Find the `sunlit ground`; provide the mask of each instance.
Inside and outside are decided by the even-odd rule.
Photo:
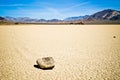
[[[6,25],[8,26],[3,25],[5,26],[0,26],[0,80],[119,80],[120,78],[120,25]],[[54,58],[55,62],[55,68],[52,70],[42,70],[35,67],[33,66],[35,65],[38,58],[44,57],[46,56],[50,56]],[[112,37],[116,35],[116,38]]]

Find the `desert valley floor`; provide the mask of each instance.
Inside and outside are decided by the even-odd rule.
[[[0,25],[0,80],[120,80],[120,25]],[[45,57],[50,56],[54,58],[55,62],[55,68],[52,70],[42,70],[35,67],[37,58]],[[112,36],[117,36],[115,37]]]

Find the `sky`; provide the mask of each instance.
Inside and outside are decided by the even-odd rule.
[[[42,19],[62,19],[73,16],[77,16],[90,15],[96,12],[106,9],[111,9],[120,10],[120,0],[0,0],[0,16],[6,17],[4,16],[19,17],[26,17]]]

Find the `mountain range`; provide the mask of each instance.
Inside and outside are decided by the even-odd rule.
[[[105,20],[110,21],[118,21],[120,24],[120,11],[111,9],[106,9],[95,13],[91,15],[79,16],[73,17],[69,17],[62,20],[56,19],[47,20],[45,19],[34,19],[27,17],[20,17],[16,18],[7,16],[5,17],[0,17],[0,21],[6,21],[15,22],[30,23],[46,23],[57,22],[61,22],[74,21],[72,22],[77,21],[101,21]]]
[[[89,20],[95,20],[93,19],[98,20],[120,20],[120,11],[109,9],[105,10],[104,10],[96,13],[88,17]]]
[[[52,22],[58,22],[62,20],[57,19],[45,20],[47,19],[34,19],[27,17],[20,17],[16,18],[7,16],[3,18],[7,19],[6,20],[15,22],[19,22],[32,23],[39,23]]]

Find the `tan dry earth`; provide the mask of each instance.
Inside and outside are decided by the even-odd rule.
[[[120,80],[120,25],[8,25],[6,26],[0,26],[0,80]],[[35,67],[34,66],[36,63],[37,58],[45,57],[50,56],[54,58],[55,60],[55,68],[52,70],[42,70]],[[117,36],[114,39],[113,36]]]

